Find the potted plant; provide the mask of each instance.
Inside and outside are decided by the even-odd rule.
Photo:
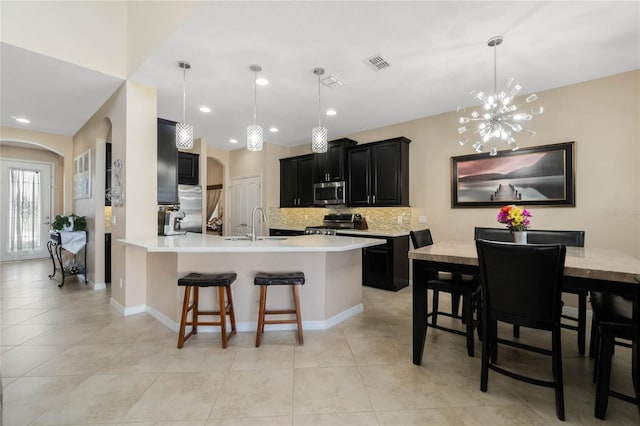
[[[530,217],[533,217],[527,209],[513,205],[507,205],[502,207],[497,217],[497,221],[500,223],[506,224],[506,227],[510,230],[514,237],[514,242],[521,244],[527,244],[527,230],[530,225]]]
[[[79,216],[74,213],[68,216],[58,215],[57,214],[52,226],[53,229],[59,231],[79,231],[86,230],[87,224],[86,216]]]

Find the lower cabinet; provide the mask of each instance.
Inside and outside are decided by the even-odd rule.
[[[399,237],[388,237],[385,244],[371,247],[364,248],[362,261],[363,269],[362,273],[363,277],[363,285],[388,290],[396,291],[409,285],[409,264],[408,253],[409,245],[408,236],[401,236]],[[384,238],[382,237],[372,237],[375,238]]]

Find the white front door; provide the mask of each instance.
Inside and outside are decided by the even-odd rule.
[[[230,192],[231,198],[231,235],[238,236],[245,236],[251,232],[252,220],[251,216],[254,208],[261,207],[261,176],[255,176],[257,177],[237,178],[232,179]],[[262,223],[261,218],[256,218],[256,235],[262,235]]]
[[[1,159],[0,166],[0,260],[5,261],[41,258],[49,256],[46,245],[49,238],[49,233],[51,218],[51,195],[53,176],[53,164],[18,160]]]

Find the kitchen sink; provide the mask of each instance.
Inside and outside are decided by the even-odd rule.
[[[225,237],[224,240],[232,241],[243,240],[250,240],[250,238],[246,236],[232,236],[228,237]]]
[[[263,237],[258,237],[255,239],[260,240],[287,240],[288,238],[289,237],[279,236],[267,236]]]

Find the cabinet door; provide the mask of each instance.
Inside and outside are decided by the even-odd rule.
[[[385,247],[380,248],[375,246],[363,249],[363,285],[389,290],[393,290],[393,254],[392,249]]]
[[[175,122],[158,118],[157,147],[157,198],[158,204],[169,205],[178,204],[177,181],[178,183],[177,174],[178,150],[175,143],[176,133],[176,129]]]
[[[315,182],[321,183],[326,182],[330,180],[328,169],[328,159],[329,151],[326,153],[318,153],[314,155],[315,167]]]
[[[298,162],[296,158],[280,159],[280,207],[296,207],[298,198]]]
[[[372,165],[372,169],[371,173],[372,179],[372,204],[377,205],[401,205],[401,168],[400,143],[396,142],[374,144],[371,151]]]
[[[348,173],[347,186],[348,190],[347,199],[347,204],[353,206],[365,206],[370,204],[371,200],[370,196],[371,158],[371,154],[370,147],[366,146],[359,146],[347,150],[347,163]]]
[[[341,143],[339,144],[329,145],[327,153],[325,172],[327,174],[330,181],[339,181],[345,179],[345,145]]]
[[[307,155],[298,158],[298,206],[306,207],[313,206],[313,186],[315,181],[314,176],[315,178],[314,168],[315,164],[314,155]]]
[[[178,157],[178,184],[189,185],[199,185],[199,155],[191,153],[179,152]]]

